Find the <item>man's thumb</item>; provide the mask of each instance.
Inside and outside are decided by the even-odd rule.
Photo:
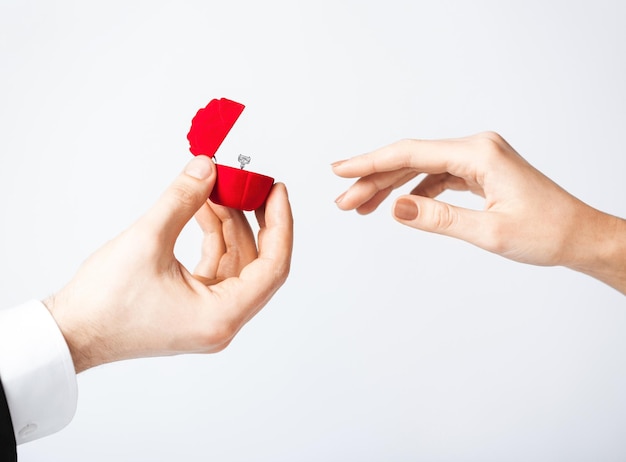
[[[143,218],[149,225],[168,244],[172,246],[185,225],[206,201],[214,185],[216,177],[216,171],[214,163],[208,156],[199,155],[190,160],[181,174],[177,177]]]

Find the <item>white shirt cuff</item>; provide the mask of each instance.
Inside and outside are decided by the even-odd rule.
[[[64,338],[53,317],[42,302],[34,300],[13,308],[0,310],[0,379],[3,385],[14,429],[17,445],[49,435],[65,427],[73,418],[77,403],[77,384],[75,371],[70,353]]]

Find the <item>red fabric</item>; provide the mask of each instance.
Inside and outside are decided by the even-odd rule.
[[[259,208],[265,201],[274,182],[273,178],[253,172],[217,164],[217,179],[213,190],[210,195],[210,200],[217,204],[237,209],[250,211]],[[245,106],[225,98],[211,100],[205,108],[199,110],[192,120],[192,124],[187,137],[190,143],[190,151],[195,155],[206,155],[213,158],[217,150],[242,112]]]

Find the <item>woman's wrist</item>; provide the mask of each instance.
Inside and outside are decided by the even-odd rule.
[[[578,245],[584,247],[577,252],[578,258],[571,263],[564,265],[572,269],[584,273],[607,284],[626,295],[626,220],[592,209],[594,212],[593,217],[589,217],[590,222],[581,228],[581,233],[586,235],[583,241],[579,241]],[[582,230],[587,227],[587,231]]]

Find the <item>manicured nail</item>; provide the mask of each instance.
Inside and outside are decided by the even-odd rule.
[[[190,176],[195,178],[201,180],[207,179],[210,175],[213,169],[212,165],[212,160],[208,157],[204,155],[198,155],[193,158],[187,165],[185,168],[185,173]]]
[[[338,166],[345,162],[345,160],[339,160],[341,161],[337,161],[331,164],[331,165],[333,168]]]
[[[341,202],[344,197],[346,193],[345,191],[344,193],[343,193],[335,199],[335,203],[338,204]]]
[[[398,218],[404,220],[414,220],[418,215],[418,209],[415,203],[408,199],[399,199],[396,203],[394,209],[394,215]]]

